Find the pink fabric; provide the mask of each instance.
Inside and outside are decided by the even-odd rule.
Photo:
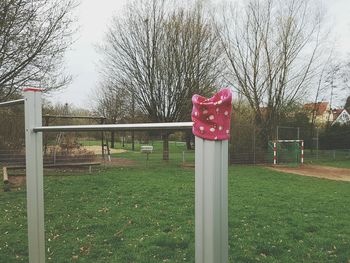
[[[42,92],[46,89],[40,88],[36,88],[33,87],[29,88],[24,88],[23,91],[26,92],[30,91],[35,92]]]
[[[228,140],[230,137],[230,123],[232,107],[232,93],[230,89],[223,89],[210,98],[206,98],[195,94],[192,98],[193,107],[192,114],[192,121],[194,122],[193,129],[193,134],[198,137],[209,140]]]

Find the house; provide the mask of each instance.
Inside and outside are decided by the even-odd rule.
[[[337,124],[342,125],[346,124],[350,124],[350,114],[348,110],[344,109],[334,109],[332,113],[333,113],[333,117],[334,121],[333,120],[332,125]]]
[[[303,109],[308,112],[308,115],[311,122],[314,115],[315,118],[315,123],[319,125],[324,125],[328,123],[329,122],[333,122],[334,118],[329,102],[322,101],[324,102],[310,103],[304,104]]]

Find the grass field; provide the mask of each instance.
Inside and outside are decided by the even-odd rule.
[[[124,153],[117,156],[135,160],[136,166],[129,168],[108,168],[91,175],[82,174],[73,176],[68,174],[45,177],[45,217],[47,261],[60,263],[67,262],[194,262],[194,169],[180,167],[181,151],[172,155],[173,161],[165,162],[159,161],[161,153],[156,151],[146,163],[144,156],[139,153]],[[348,262],[350,258],[350,192],[349,183],[331,181],[274,172],[258,166],[231,166],[229,170],[229,228],[230,262]],[[0,192],[0,263],[27,262],[27,234],[25,200],[25,190],[10,192]]]

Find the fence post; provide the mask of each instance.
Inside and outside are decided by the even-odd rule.
[[[254,124],[253,129],[253,162],[255,166],[256,163],[256,128]]]
[[[228,141],[213,141],[202,139],[196,136],[195,139],[195,226],[195,263],[228,263],[228,169]]]
[[[317,139],[317,143],[316,147],[317,147],[316,151],[317,157],[317,161],[319,158],[319,131],[317,127],[316,129]]]
[[[300,140],[300,127],[297,127],[297,140]]]
[[[33,131],[34,127],[42,126],[42,118],[41,89],[33,88],[24,88],[25,108],[25,133],[26,155],[26,176],[27,198],[27,210],[28,232],[29,256],[29,263],[45,263],[45,248],[44,225],[44,206],[43,183],[43,166],[42,143],[42,133],[37,133]]]

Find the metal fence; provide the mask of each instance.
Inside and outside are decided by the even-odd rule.
[[[291,126],[281,126],[276,126],[275,139],[284,140],[303,140],[305,144],[304,156],[305,158],[305,163],[310,163],[340,161],[350,161],[350,136],[349,127],[340,127],[336,128],[330,127],[324,127],[312,129],[308,126],[299,127]],[[261,129],[253,125],[234,125],[231,132],[230,149],[230,162],[234,164],[273,164],[273,151],[268,147],[268,142],[261,140]]]

